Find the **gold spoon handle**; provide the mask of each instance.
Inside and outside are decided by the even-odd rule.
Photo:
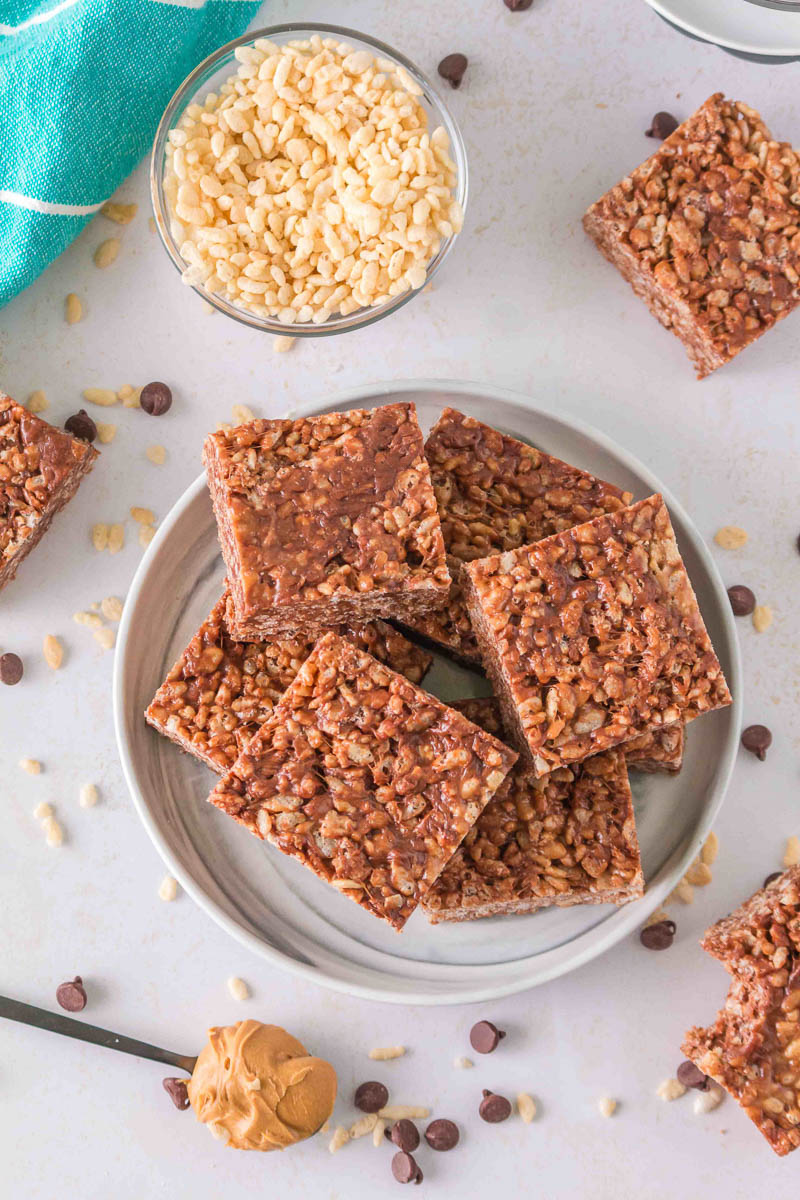
[[[5,997],[0,996],[0,1016],[38,1028],[50,1031],[174,1067],[192,1074],[197,1057],[186,1056],[58,1014]]]

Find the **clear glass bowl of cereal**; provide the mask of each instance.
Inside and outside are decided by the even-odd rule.
[[[213,307],[244,324],[276,335],[321,336],[344,332],[373,323],[406,304],[427,285],[449,253],[461,228],[469,190],[466,154],[459,128],[432,84],[410,61],[383,43],[343,27],[285,24],[245,35],[223,46],[198,66],[174,94],[159,124],[151,156],[151,194],[156,225],[166,250],[184,280]]]

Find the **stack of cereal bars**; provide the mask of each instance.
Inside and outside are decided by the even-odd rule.
[[[448,407],[424,442],[413,403],[294,420],[257,420],[207,437],[204,455],[227,576],[224,592],[146,711],[148,722],[223,776],[209,797],[214,805],[398,930],[419,905],[432,923],[532,911],[547,905],[626,902],[643,894],[643,878],[627,769],[678,771],[686,722],[731,701],[659,495],[632,504],[632,495]],[[419,687],[432,658],[423,645],[487,672],[495,696],[444,703]]]

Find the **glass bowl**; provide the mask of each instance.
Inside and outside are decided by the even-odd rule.
[[[430,130],[443,125],[449,139],[451,157],[456,165],[457,176],[454,196],[465,213],[468,194],[468,171],[465,147],[456,122],[429,79],[408,59],[384,43],[344,27],[290,23],[252,31],[224,45],[203,61],[183,82],[170,100],[158,126],[151,155],[150,182],[154,218],[162,242],[174,265],[182,273],[189,265],[182,256],[171,229],[171,220],[164,189],[164,174],[169,133],[190,103],[201,103],[209,92],[217,89],[240,65],[234,54],[238,48],[250,46],[259,39],[267,39],[280,45],[317,35],[334,37],[356,50],[365,50],[376,57],[387,59],[404,69],[422,91],[418,99],[426,111]],[[442,238],[438,252],[427,265],[425,285],[408,290],[380,305],[360,308],[346,315],[333,314],[322,324],[304,323],[287,324],[274,317],[260,316],[205,288],[201,283],[188,285],[210,305],[241,323],[275,335],[297,337],[317,337],[346,332],[372,324],[405,305],[428,284],[448,255],[458,234]]]

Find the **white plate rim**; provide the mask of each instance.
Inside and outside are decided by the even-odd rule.
[[[661,492],[670,511],[678,517],[694,550],[702,562],[719,601],[730,664],[728,681],[733,698],[730,729],[704,815],[698,822],[695,837],[681,854],[676,851],[659,884],[649,887],[643,899],[624,906],[602,923],[564,944],[540,954],[529,974],[502,982],[490,982],[464,987],[449,981],[437,992],[403,990],[399,976],[396,990],[363,984],[329,974],[323,967],[300,962],[247,931],[218,906],[185,871],[158,828],[136,780],[135,767],[125,733],[124,706],[127,645],[137,601],[148,579],[150,564],[185,510],[207,486],[202,472],[172,506],[140,562],[127,595],[118,631],[112,686],[115,735],[125,781],[139,817],[164,863],[195,903],[238,942],[268,962],[308,982],[362,999],[410,1005],[433,1006],[482,1002],[520,993],[574,970],[601,955],[642,924],[674,888],[705,841],[724,801],[736,758],[743,706],[741,657],[733,616],[721,577],[708,548],[683,507],[647,466],[606,434],[573,415],[560,412],[555,406],[533,401],[522,392],[478,382],[430,378],[402,380],[361,385],[336,394],[323,402],[310,401],[293,408],[292,416],[301,417],[402,392],[441,391],[453,395],[482,395],[558,421],[621,459],[626,466],[640,476],[654,492]],[[496,969],[492,966],[462,968],[474,975]],[[449,968],[456,975],[460,968]]]
[[[791,44],[782,45],[762,44],[736,40],[707,27],[695,23],[680,12],[675,11],[670,0],[644,0],[648,5],[661,16],[681,29],[713,45],[745,53],[762,55],[770,57],[790,57],[794,55],[800,56],[800,40]],[[797,19],[797,35],[800,39],[800,14],[773,10],[751,5],[755,19],[760,14],[782,18],[793,17]],[[698,14],[698,19],[702,19],[702,15]]]

